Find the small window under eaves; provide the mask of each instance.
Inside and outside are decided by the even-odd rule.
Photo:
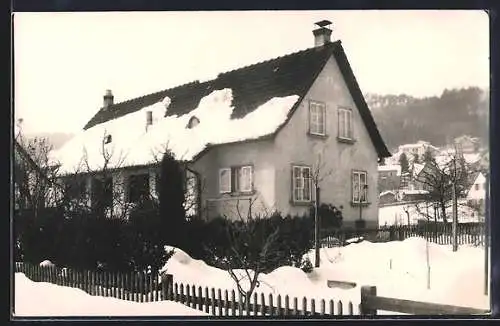
[[[186,128],[191,129],[198,125],[200,122],[200,121],[196,116],[192,116],[189,120],[187,125]]]

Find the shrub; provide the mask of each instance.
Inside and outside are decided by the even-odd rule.
[[[323,203],[318,208],[318,212],[320,219],[320,224],[321,228],[333,229],[337,229],[341,228],[342,224],[343,216],[342,218],[342,213],[335,205]],[[310,215],[314,218],[314,207],[312,207],[310,211]]]
[[[312,272],[314,267],[309,258],[310,257],[306,257],[302,263],[301,268],[305,273],[310,273]]]
[[[216,218],[210,221],[193,221],[188,223],[190,237],[199,240],[199,245],[191,244],[187,250],[182,248],[194,258],[201,259],[214,266],[221,267],[221,261],[230,261],[234,253],[231,244],[241,249],[243,257],[252,256],[251,243],[244,243],[262,240],[278,229],[277,240],[273,244],[272,254],[262,263],[266,271],[271,271],[278,267],[286,265],[298,267],[302,266],[302,258],[313,246],[312,232],[314,227],[314,221],[310,216],[297,217],[288,216],[284,217],[276,213],[267,218],[253,218],[249,225],[245,225],[240,221],[232,221],[222,217]],[[250,239],[243,232],[250,228],[254,233]],[[238,268],[237,262],[233,260],[234,267]],[[233,235],[233,240],[228,236]]]
[[[185,196],[185,177],[184,170],[180,163],[176,160],[171,152],[167,151],[164,155],[161,164],[161,173],[159,189],[159,200],[160,204],[159,209],[162,225],[160,229],[167,243],[172,246],[181,247],[187,243],[187,233],[185,233],[186,225],[186,215],[184,206]]]

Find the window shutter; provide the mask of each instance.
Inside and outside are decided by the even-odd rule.
[[[231,169],[227,168],[224,168],[219,170],[219,192],[222,193],[227,193],[231,191]]]
[[[347,138],[353,139],[352,130],[352,111],[348,110],[347,112],[346,110],[347,130]]]

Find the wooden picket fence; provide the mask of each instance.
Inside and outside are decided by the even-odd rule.
[[[326,317],[330,316],[355,315],[359,314],[360,309],[358,304],[356,307],[350,300],[346,305],[342,301],[326,300],[322,299],[318,302],[314,299],[309,299],[305,297],[301,298],[277,295],[258,293],[254,293],[249,297],[245,297],[238,292],[218,289],[191,285],[180,283],[174,283],[172,300],[215,316],[274,316],[285,317],[308,316],[321,316]]]
[[[426,239],[431,242],[442,245],[451,245],[453,240],[451,223],[445,225],[441,223],[437,225],[430,224],[428,225],[407,225],[380,227],[375,229],[347,230],[324,230],[322,233],[321,246],[330,248],[345,244],[349,238],[362,237],[367,240],[377,242],[401,241],[411,237],[420,237]],[[484,230],[485,226],[483,222],[482,224],[458,224],[457,231],[457,235],[458,245],[475,245],[477,246],[484,245],[485,235]]]
[[[37,282],[47,282],[62,286],[78,288],[86,292],[91,295],[99,296],[110,297],[137,302],[151,302],[165,300],[169,297],[172,286],[172,275],[166,274],[162,276],[162,280],[160,283],[157,276],[150,275],[146,273],[119,273],[99,271],[81,271],[70,269],[55,267],[44,267],[23,262],[16,262],[14,271],[23,273],[31,280]]]
[[[53,267],[43,267],[26,263],[15,262],[15,271],[24,273],[31,280],[37,282],[48,282],[59,285],[82,289],[91,295],[109,297],[138,302],[151,302],[167,300],[178,302],[216,317],[267,316],[276,316],[285,318],[308,317],[332,318],[342,316],[367,315],[376,315],[378,310],[427,315],[432,314],[487,314],[487,310],[397,299],[377,296],[376,286],[361,286],[361,302],[355,305],[352,301],[346,302],[321,299],[318,303],[315,299],[301,298],[259,293],[255,293],[250,297],[246,298],[232,290],[224,290],[173,282],[172,274],[164,274],[160,283],[158,278],[144,273],[121,273],[78,271]]]
[[[255,293],[247,301],[240,293],[236,294],[234,290],[224,290],[173,282],[172,275],[166,274],[162,276],[162,281],[158,282],[158,277],[151,277],[145,273],[119,273],[88,271],[78,271],[53,267],[44,267],[27,263],[16,262],[14,271],[23,273],[31,280],[37,282],[48,282],[59,285],[82,289],[91,295],[110,297],[138,302],[152,302],[166,300],[174,301],[215,316],[279,316],[283,317],[304,316],[329,316],[354,315],[359,314],[360,309],[359,305],[354,305],[351,301],[347,302],[321,299],[318,303],[315,299],[301,298],[269,294],[267,295]]]

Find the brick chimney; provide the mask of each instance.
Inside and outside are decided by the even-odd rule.
[[[333,23],[327,20],[323,20],[321,21],[317,22],[314,24],[320,27],[314,30],[313,29],[315,47],[322,46],[326,44],[331,42],[331,38],[332,30],[328,27]]]
[[[114,97],[111,90],[106,90],[106,92],[103,98],[103,105],[104,107],[108,107],[112,105],[113,105],[114,101]]]
[[[146,132],[153,123],[153,116],[152,111],[146,111]]]

